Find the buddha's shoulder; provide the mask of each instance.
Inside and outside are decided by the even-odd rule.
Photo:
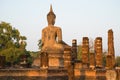
[[[53,27],[58,30],[61,30],[61,28],[57,26]]]
[[[48,26],[44,28],[43,27],[42,31],[47,31],[51,28],[54,30],[61,30],[61,28],[57,26],[49,27]]]
[[[44,31],[48,30],[48,27],[46,27],[41,30]]]

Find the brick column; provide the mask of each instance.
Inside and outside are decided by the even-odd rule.
[[[96,65],[97,68],[101,68],[102,66],[102,38],[101,37],[97,37],[95,40],[95,53]]]
[[[89,41],[88,37],[83,37],[82,48],[82,58],[83,68],[88,68],[89,62]]]
[[[73,57],[72,55],[73,59],[77,59],[77,41],[78,40],[74,39],[72,41],[72,51]]]
[[[115,57],[114,44],[114,38],[112,29],[108,30],[108,52],[106,60],[106,66],[109,70],[110,69],[115,67]],[[109,63],[110,62],[112,63]]]

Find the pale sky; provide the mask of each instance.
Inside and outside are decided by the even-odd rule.
[[[107,33],[109,29],[112,29],[114,33],[115,53],[115,54],[120,56],[120,0],[0,0],[0,21],[4,21],[9,23],[14,27],[20,31],[22,35],[27,37],[27,50],[34,51],[38,51],[38,41],[41,37],[41,30],[45,27],[47,26],[47,22],[46,17],[47,13],[49,12],[50,4],[52,4],[53,10],[56,15],[56,21],[55,25],[60,27],[62,28],[63,40],[70,45],[71,45],[72,39],[77,39],[78,44],[80,44],[82,41],[82,37],[88,37],[93,39],[94,41],[97,36],[100,37],[102,37],[103,41],[103,49],[107,50]]]

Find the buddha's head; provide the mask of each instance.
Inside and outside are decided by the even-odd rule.
[[[56,16],[53,11],[52,8],[52,4],[50,7],[50,11],[47,15],[48,26],[49,25],[54,25],[55,23]]]

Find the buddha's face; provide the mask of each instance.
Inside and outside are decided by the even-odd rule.
[[[53,14],[49,14],[47,17],[48,25],[54,25],[55,23],[55,16]]]

